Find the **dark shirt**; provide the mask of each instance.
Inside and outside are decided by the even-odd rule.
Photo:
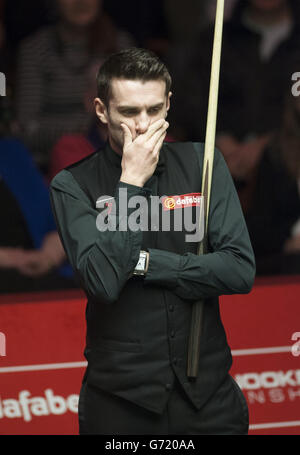
[[[153,196],[175,196],[201,192],[203,145],[188,143],[165,143],[160,152],[160,159],[155,172],[143,188],[120,182],[121,158],[109,146],[60,172],[51,182],[51,197],[57,224],[68,258],[79,278],[88,298],[87,313],[87,338],[85,353],[88,363],[85,379],[89,383],[158,413],[164,409],[176,376],[195,407],[200,408],[214,392],[225,378],[231,365],[231,356],[219,313],[218,296],[223,294],[246,293],[252,287],[255,271],[254,258],[247,230],[233,182],[221,154],[217,150],[214,162],[213,187],[209,223],[209,254],[197,256],[197,242],[186,242],[187,229],[185,225],[179,230],[175,229],[174,219],[189,210],[192,217],[195,206],[172,210],[169,231],[162,229],[162,205],[158,219],[151,213],[151,220],[158,226],[145,231],[130,228],[130,218],[134,213],[134,208],[128,209],[127,215],[117,212],[108,218],[117,225],[114,230],[97,230],[96,221],[99,214],[95,203],[101,195],[115,197],[116,207],[120,206],[119,188],[126,189],[128,201],[132,196],[144,196],[149,202]],[[187,352],[192,303],[205,298],[205,303],[198,379],[193,383],[187,380]],[[148,249],[150,257],[149,268],[144,279],[131,276],[142,249]]]

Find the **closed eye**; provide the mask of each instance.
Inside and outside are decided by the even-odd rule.
[[[160,104],[160,105],[152,107],[148,110],[148,114],[151,115],[157,114],[158,113],[162,110],[163,106],[163,104]]]
[[[140,113],[140,109],[135,108],[131,107],[119,107],[118,110],[120,114],[126,117],[130,117],[138,115]],[[155,115],[157,114],[163,109],[164,103],[158,103],[160,104],[149,107],[147,111],[148,115]]]
[[[139,112],[138,110],[134,109],[119,109],[119,112],[123,115],[127,117],[134,116],[138,114]]]

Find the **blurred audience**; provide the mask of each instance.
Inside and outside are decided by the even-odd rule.
[[[104,145],[105,139],[104,135],[98,119],[94,118],[87,134],[67,134],[62,136],[55,145],[50,154],[50,159],[48,177],[49,183],[59,171],[91,154]]]
[[[120,0],[104,0],[104,9],[114,20],[120,28],[123,28],[130,32],[134,38],[137,46],[150,49],[158,54],[162,59],[167,51],[169,43],[167,16],[164,9],[164,0],[133,0],[121,2]]]
[[[224,5],[224,20],[226,21],[230,19],[234,8],[238,0],[225,0]],[[207,9],[206,11],[208,20],[214,23],[215,17],[217,0],[209,0],[207,3]]]
[[[18,83],[16,100],[17,116],[21,137],[32,153],[36,162],[42,171],[47,173],[48,169],[50,151],[59,138],[65,133],[85,133],[89,123],[83,101],[84,94],[88,83],[88,74],[92,66],[100,63],[105,56],[110,53],[133,44],[131,37],[126,33],[117,29],[107,15],[102,11],[102,0],[55,0],[57,11],[57,23],[44,27],[23,41],[20,48],[18,67]]]
[[[0,137],[4,135],[8,130],[12,131],[14,126],[13,119],[12,83],[12,67],[11,62],[12,60],[10,55],[4,19],[4,12],[5,4],[4,0],[0,0],[0,72],[4,74],[4,77],[1,77],[1,82],[5,87],[1,86],[0,95]],[[1,95],[5,94],[5,96]]]
[[[6,74],[8,65],[8,49],[7,44],[6,33],[4,23],[4,0],[0,0],[0,71]]]
[[[38,30],[40,28],[51,23],[54,19],[53,14],[53,0],[6,0],[4,11],[7,35],[7,37],[11,51],[15,52],[21,40]]]
[[[31,155],[21,142],[14,138],[16,134],[16,126],[13,114],[12,94],[13,90],[13,71],[12,60],[8,54],[7,37],[2,14],[4,6],[4,2],[0,0],[0,70],[6,75],[6,96],[0,96],[0,199],[1,207],[0,264],[0,293],[22,292],[77,287],[71,268],[66,262],[65,254],[58,235],[51,210],[47,185],[34,164]]]
[[[290,176],[297,181],[299,196],[300,194],[300,93],[297,97],[293,97],[288,96],[287,99],[286,108],[284,114],[282,127],[279,136],[278,141],[276,145],[279,150],[281,156]],[[300,249],[300,216],[299,218],[292,228],[291,235],[284,245],[284,251],[288,254],[297,254],[298,256],[297,261],[299,261]]]
[[[248,160],[243,172],[243,183],[236,186],[249,232],[256,259],[257,275],[300,273],[300,245],[299,236],[293,237],[293,228],[300,216],[300,198],[296,179],[288,171],[282,149],[279,149],[278,135],[274,135],[265,146],[260,154]]]
[[[257,261],[257,273],[261,275],[300,273],[300,231],[299,227],[300,211],[300,97],[291,97],[289,92],[286,99],[282,125],[278,132],[274,134],[259,157],[255,157],[244,176],[244,185],[240,186],[239,193],[249,231]]]
[[[18,140],[8,137],[1,137],[0,142],[0,192],[1,208],[0,263],[0,292],[3,293],[35,291],[77,287],[71,268],[66,262],[66,257],[57,232],[50,205],[48,188],[26,148]]]
[[[287,91],[291,99],[291,78],[293,73],[298,70],[300,35],[299,2],[294,0],[238,0],[230,18],[224,24],[217,131],[216,143],[224,155],[235,182],[244,212],[257,260],[257,274],[282,273],[290,271],[299,272],[299,258],[293,257],[294,261],[287,260],[285,243],[290,236],[292,227],[299,216],[300,203],[295,176],[291,176],[284,164],[284,156],[274,151],[278,138],[276,133],[282,124],[285,98]],[[213,38],[213,26],[212,25],[199,34],[196,45],[191,44],[180,50],[180,59],[175,48],[169,56],[169,62],[174,75],[174,103],[170,111],[171,123],[176,127],[172,131],[176,138],[183,140],[205,140],[206,123]]]
[[[51,211],[46,179],[51,180],[60,170],[94,152],[106,141],[106,131],[95,116],[92,102],[96,88],[95,78],[97,69],[107,54],[135,44],[154,50],[169,65],[173,78],[173,102],[169,112],[170,124],[168,139],[205,141],[206,122],[213,35],[213,23],[216,1],[206,0],[202,2],[189,0],[183,5],[180,1],[158,0],[132,1],[124,4],[114,0],[29,0],[25,3],[20,0],[0,1],[0,70],[7,75],[7,97],[0,97],[0,194],[3,217],[0,247],[0,292],[65,288],[77,286],[61,245]],[[246,220],[256,257],[258,275],[300,273],[300,99],[291,95],[291,75],[299,71],[300,5],[298,0],[227,0],[226,5],[223,42],[216,144],[223,153],[235,183]],[[17,61],[17,91],[14,90],[15,79],[12,62],[15,48],[21,40]],[[12,116],[12,93],[15,101],[17,118]],[[36,18],[25,11],[38,11]]]
[[[53,150],[50,153],[48,180],[51,181],[54,176],[61,170],[93,153],[98,149],[103,146],[107,138],[106,128],[99,120],[95,113],[94,100],[97,95],[96,77],[99,65],[91,68],[88,77],[88,83],[86,91],[83,101],[86,110],[86,114],[90,120],[86,134],[75,133],[63,135],[54,146]]]
[[[207,10],[208,6],[211,2],[211,0],[204,0],[200,2],[197,0],[187,0],[183,2],[180,0],[164,0],[164,8],[166,19],[169,35],[169,39],[173,46],[178,45],[182,46],[186,42],[190,43],[198,36],[200,31],[207,25]]]
[[[277,129],[282,120],[283,97],[290,83],[292,73],[297,70],[294,61],[298,58],[300,35],[299,0],[238,0],[230,18],[224,25],[218,115],[218,143],[224,154],[233,153],[251,140],[252,149],[261,145],[259,138]],[[181,139],[203,140],[205,136],[213,37],[213,26],[211,25],[200,34],[197,40],[181,49],[179,55],[174,48],[168,58],[174,80],[174,100],[170,115]]]

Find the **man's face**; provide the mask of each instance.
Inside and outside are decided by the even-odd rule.
[[[166,89],[165,82],[161,80],[146,81],[121,79],[113,79],[111,83],[111,94],[108,109],[98,97],[95,101],[96,112],[100,120],[107,125],[110,144],[117,153],[122,154],[124,141],[123,132],[121,125],[123,123],[127,125],[131,132],[133,141],[139,135],[145,133],[153,122],[166,117],[170,104],[171,91],[166,97]]]
[[[95,20],[100,9],[102,4],[102,0],[57,0],[61,16],[69,23],[75,26],[87,26],[91,24]]]

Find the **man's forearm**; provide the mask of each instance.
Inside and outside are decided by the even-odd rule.
[[[169,289],[182,298],[189,300],[197,300],[201,298],[209,298],[225,294],[246,293],[250,292],[254,280],[255,272],[255,266],[253,257],[250,251],[238,255],[229,251],[215,252],[200,256],[190,253],[181,255],[162,250],[149,249],[149,265],[147,273],[145,276],[145,284],[155,284]]]

